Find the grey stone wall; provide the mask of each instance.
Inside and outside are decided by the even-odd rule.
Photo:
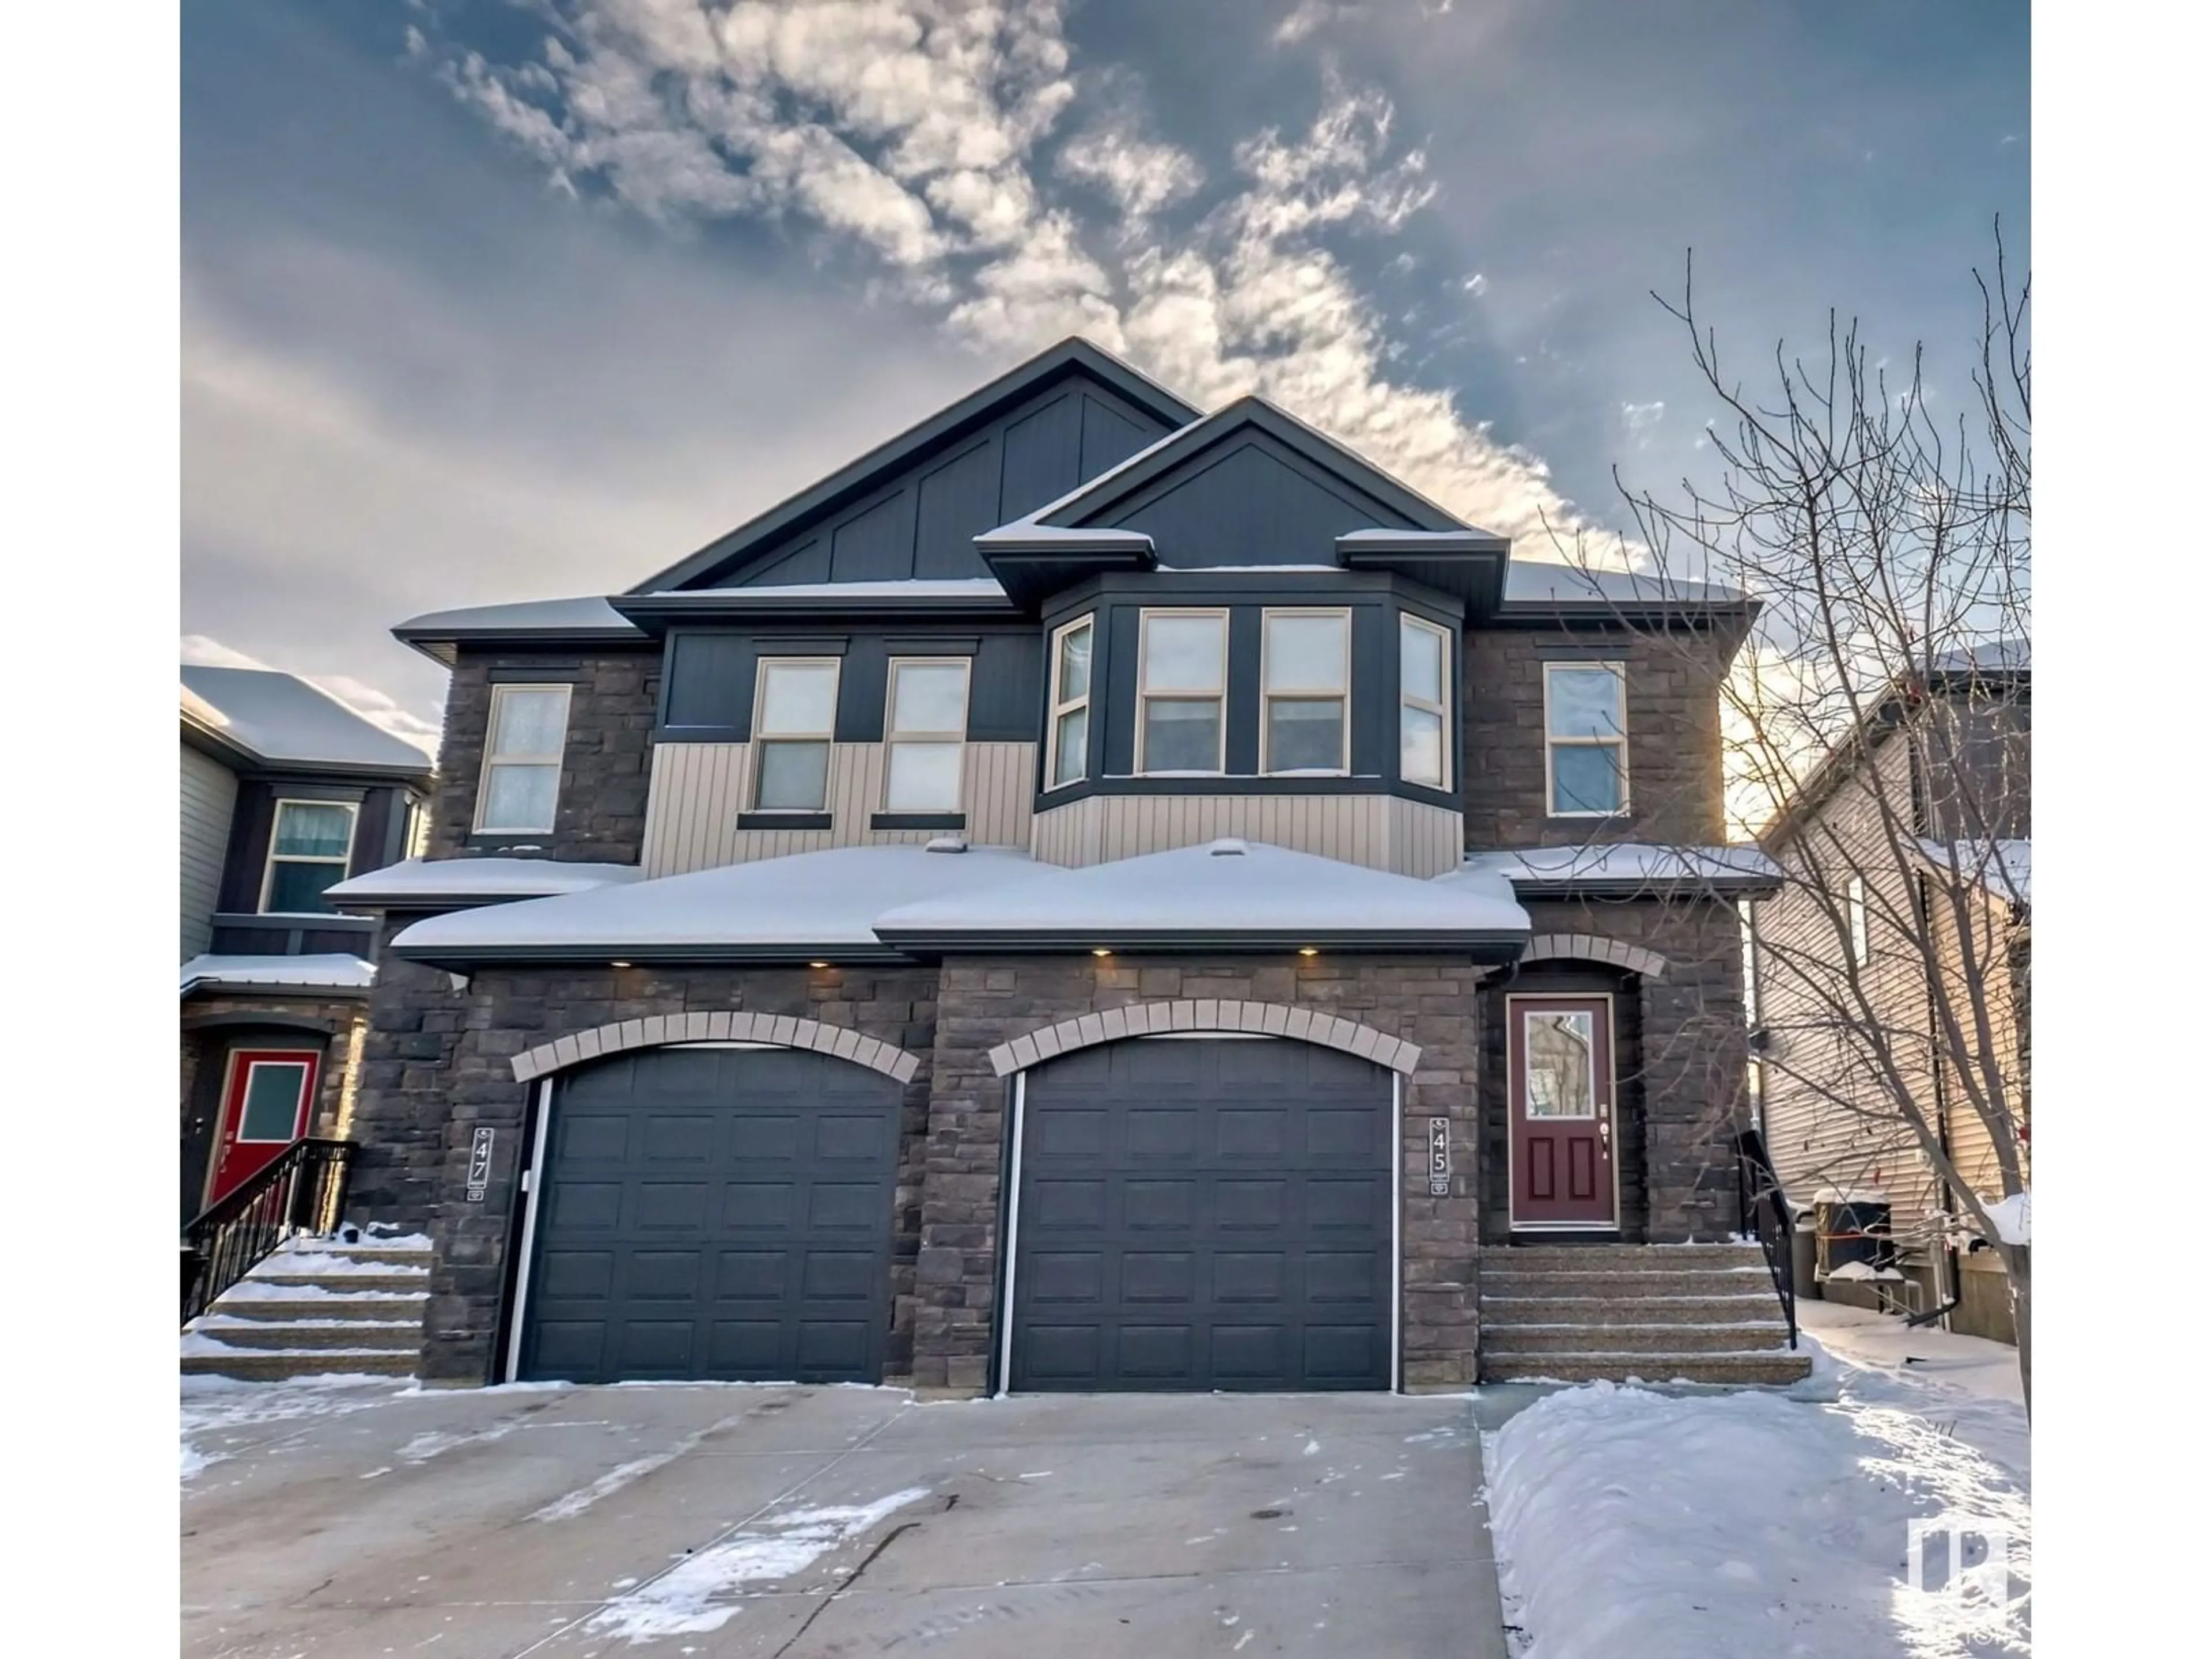
[[[318,1000],[222,994],[197,997],[183,1006],[180,1049],[180,1099],[182,1115],[189,1129],[203,1067],[221,1066],[224,1053],[250,1034],[256,1047],[321,1047],[324,1052],[317,1079],[317,1098],[307,1133],[319,1137],[336,1134],[343,1122],[347,1095],[356,1081],[349,1067],[353,1028],[368,1019],[368,1007],[360,997]],[[251,1034],[244,1027],[201,1026],[198,1021],[260,1013],[313,1020],[324,1029],[319,1036],[278,1030]]]
[[[494,1352],[517,1205],[519,1158],[533,1085],[516,1082],[510,1062],[521,1050],[580,1030],[650,1015],[738,1010],[795,1015],[847,1028],[924,1056],[926,1063],[905,1091],[893,1264],[896,1315],[888,1357],[892,1371],[902,1370],[913,1349],[915,1254],[918,1250],[936,973],[927,968],[630,969],[550,968],[488,970],[456,992],[444,975],[386,957],[356,1121],[364,1146],[355,1207],[367,1218],[428,1227],[436,1243],[421,1374],[427,1381],[494,1381],[498,1356]],[[470,1144],[478,1126],[495,1131],[493,1178],[482,1202],[465,1200]]]
[[[1722,842],[1724,812],[1718,687],[1735,646],[1726,636],[1682,632],[1657,636],[1623,626],[1612,628],[1470,629],[1466,641],[1462,745],[1468,848],[1476,851],[1503,847],[1574,844],[1591,840],[1711,844]],[[1626,729],[1631,813],[1619,819],[1553,818],[1547,803],[1543,665],[1546,661],[1609,657],[1626,663]]]
[[[972,1393],[985,1387],[993,1338],[1001,1201],[1001,1154],[1009,1087],[987,1059],[991,1048],[1070,1016],[1156,1000],[1224,998],[1286,1004],[1339,1015],[1420,1047],[1420,1061],[1406,1085],[1403,1142],[1405,1290],[1402,1328],[1405,1384],[1409,1388],[1462,1386],[1474,1378],[1478,1315],[1474,1287],[1477,1025],[1474,970],[1464,963],[1419,958],[1131,957],[951,958],[944,963],[939,1000],[922,1210],[913,1380],[925,1389]],[[1448,1117],[1458,1148],[1449,1196],[1430,1198],[1425,1181],[1427,1119]]]
[[[1668,962],[1665,975],[1654,978],[1594,964],[1547,961],[1485,981],[1483,1083],[1485,1238],[1499,1241],[1510,1235],[1505,1199],[1510,1178],[1504,996],[1510,990],[1596,990],[1614,994],[1623,1236],[1658,1242],[1715,1238],[1737,1225],[1734,1135],[1750,1121],[1741,936],[1733,906],[1707,899],[1673,902],[1649,899],[1619,902],[1527,902],[1536,933],[1577,933],[1622,939],[1656,951]]]
[[[661,663],[658,650],[641,648],[580,656],[576,653],[463,652],[450,678],[427,856],[453,857],[464,850],[524,843],[554,859],[636,863],[641,851]],[[549,680],[572,684],[569,720],[555,830],[547,836],[504,837],[498,843],[471,836],[495,669],[542,671]]]

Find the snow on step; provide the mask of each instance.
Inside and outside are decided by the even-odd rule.
[[[300,1237],[287,1242],[228,1289],[182,1334],[179,1360],[183,1371],[263,1379],[309,1378],[363,1371],[387,1375],[413,1375],[419,1355],[428,1283],[429,1242],[421,1235],[369,1234],[353,1243],[333,1238]]]

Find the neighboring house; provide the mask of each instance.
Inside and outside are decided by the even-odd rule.
[[[2023,1174],[2028,1164],[2031,665],[2026,641],[2008,641],[1936,655],[1912,690],[1895,690],[1795,793],[1759,837],[1786,877],[1784,887],[1754,907],[1753,950],[1760,1081],[1766,1138],[1786,1194],[1808,1208],[1824,1193],[1886,1206],[1903,1284],[1831,1279],[1822,1292],[1832,1299],[1932,1310],[1958,1299],[1948,1328],[2009,1342],[2013,1334],[2008,1292],[1992,1251],[1960,1248],[1954,1207],[1900,1114],[1867,1074],[1865,1032],[1839,1033],[1844,957],[1850,955],[1922,1113],[1978,1197],[1991,1202],[2006,1195],[1986,1119],[1967,1103],[1937,1024],[1947,1008],[1969,1030],[1978,990],[1988,1027],[1988,1060],[2018,1111],[2017,1157]]]
[[[184,1221],[235,1188],[304,1133],[340,1133],[345,1125],[372,981],[372,925],[337,913],[323,894],[335,883],[404,858],[421,830],[432,763],[422,750],[388,733],[302,679],[279,672],[186,665],[180,669],[181,1209]]]
[[[1757,852],[1695,853],[1723,838],[1719,683],[1752,618],[1742,595],[1533,564],[1257,398],[1206,415],[1086,343],[1066,342],[622,594],[437,612],[394,630],[452,672],[427,857],[344,883],[331,898],[379,919],[380,964],[357,1107],[354,1212],[435,1240],[422,1373],[428,1378],[904,1377],[930,1390],[1459,1387],[1478,1375],[1798,1376],[1760,1257],[1732,1239],[1746,1052],[1736,897],[1772,884]]]

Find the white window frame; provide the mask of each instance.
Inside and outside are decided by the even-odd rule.
[[[274,802],[258,914],[284,914],[270,910],[276,865],[281,863],[337,865],[339,879],[343,879],[358,836],[360,811],[359,802],[286,797]],[[337,856],[309,856],[278,854],[279,830],[284,809],[289,805],[342,808],[348,814],[349,824],[345,853]]]
[[[1299,769],[1290,776],[1346,776],[1350,775],[1352,616],[1350,608],[1322,606],[1274,606],[1262,608],[1261,623],[1261,656],[1260,675],[1260,770],[1262,775],[1285,775],[1276,772],[1270,750],[1272,737],[1271,704],[1274,700],[1315,701],[1333,698],[1340,702],[1339,766],[1326,770]],[[1269,688],[1267,671],[1268,624],[1277,617],[1304,619],[1334,618],[1342,624],[1340,682],[1334,687]]]
[[[1631,787],[1626,730],[1626,695],[1627,664],[1619,659],[1599,660],[1564,660],[1543,664],[1546,816],[1554,818],[1607,819],[1627,816],[1631,810]],[[1550,724],[1553,675],[1561,672],[1584,672],[1601,670],[1611,672],[1618,682],[1621,729],[1614,735],[1600,737],[1554,737]],[[1610,811],[1563,811],[1559,805],[1553,763],[1556,751],[1560,747],[1600,747],[1617,750],[1617,773],[1620,781],[1620,805]]]
[[[1140,775],[1224,775],[1229,686],[1230,611],[1225,607],[1160,607],[1140,609],[1137,671],[1135,772]],[[1212,694],[1176,691],[1151,692],[1146,685],[1150,627],[1155,618],[1203,617],[1217,619],[1220,622],[1219,690]],[[1150,702],[1215,702],[1218,707],[1216,765],[1209,770],[1157,774],[1151,771],[1146,753]]]
[[[1852,965],[1857,969],[1868,966],[1871,959],[1867,884],[1863,875],[1854,874],[1848,878],[1845,895],[1847,931]]]
[[[1405,683],[1401,646],[1399,705],[1401,714],[1399,730],[1402,732],[1402,710],[1408,707],[1435,715],[1439,720],[1439,778],[1434,780],[1405,777],[1401,746],[1398,771],[1402,781],[1448,792],[1452,787],[1455,738],[1451,705],[1454,689],[1452,635],[1448,628],[1402,611],[1397,614],[1400,631],[1410,627],[1437,635],[1439,646],[1440,701],[1434,703],[1410,693]]]
[[[1085,750],[1075,775],[1062,781],[1058,778],[1059,734],[1063,717],[1079,709],[1090,713],[1092,702],[1091,689],[1070,698],[1062,696],[1061,672],[1063,640],[1078,630],[1091,629],[1091,655],[1088,688],[1096,686],[1099,667],[1095,611],[1071,621],[1053,630],[1049,637],[1048,672],[1050,677],[1045,738],[1044,793],[1087,781],[1091,721],[1085,719]]]
[[[565,747],[573,706],[573,686],[566,683],[501,683],[494,685],[484,738],[484,751],[480,765],[472,832],[504,836],[550,834],[556,823],[562,772],[565,763]],[[492,824],[486,820],[491,793],[488,785],[494,766],[550,766],[556,773],[552,811],[547,822],[531,825]],[[508,696],[517,692],[557,693],[561,696],[561,749],[552,753],[518,752],[511,754],[495,750],[502,703]]]
[[[832,781],[830,770],[835,759],[835,726],[842,684],[842,658],[835,654],[763,655],[758,659],[756,667],[748,786],[750,812],[787,815],[817,815],[830,811]],[[826,666],[832,671],[830,727],[818,732],[781,732],[764,738],[761,730],[766,701],[767,672],[775,666]],[[817,743],[823,744],[826,755],[821,805],[811,807],[769,807],[760,805],[759,793],[762,763],[767,749],[773,744]]]
[[[887,813],[962,811],[965,796],[966,732],[972,696],[973,659],[963,655],[890,656],[886,667],[884,757],[881,811]],[[902,744],[931,746],[955,745],[960,750],[959,778],[953,803],[947,807],[897,807],[890,801],[893,752]],[[956,667],[962,671],[963,679],[960,724],[957,729],[905,731],[896,727],[897,677],[903,667]]]

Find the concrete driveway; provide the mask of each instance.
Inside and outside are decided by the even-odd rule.
[[[402,1394],[372,1389],[188,1395],[186,1468],[182,1502],[185,1654],[216,1656],[726,1656],[787,1659],[928,1652],[980,1659],[1169,1659],[1219,1655],[1463,1656],[1501,1659],[1504,1650],[1480,1492],[1480,1447],[1468,1399],[1374,1396],[1061,1396],[924,1405],[894,1389],[781,1387],[616,1387]]]

